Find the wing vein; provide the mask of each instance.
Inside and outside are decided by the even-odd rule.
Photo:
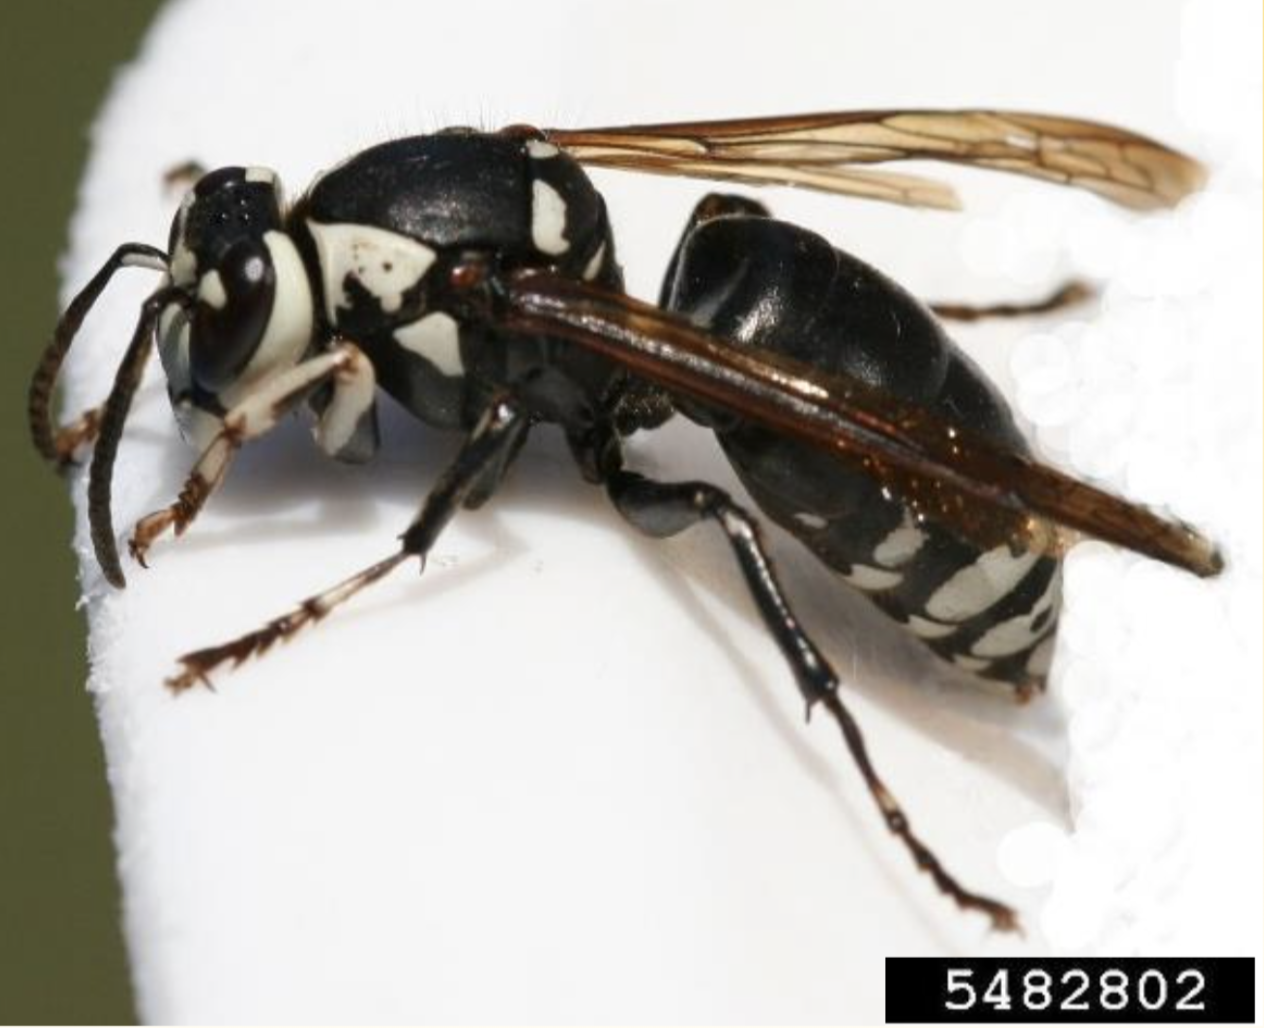
[[[1026,113],[982,110],[913,110],[903,111],[846,112],[705,122],[546,131],[547,136],[584,163],[627,170],[764,184],[791,185],[915,206],[945,207],[957,205],[949,187],[927,180],[876,172],[844,172],[845,167],[908,160],[929,160],[1025,175],[1089,190],[1115,203],[1139,209],[1171,206],[1202,185],[1206,173],[1195,160],[1154,140],[1121,128],[1087,120]]]

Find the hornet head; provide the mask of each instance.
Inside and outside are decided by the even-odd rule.
[[[277,174],[260,167],[225,167],[203,175],[186,196],[170,227],[168,276],[179,296],[165,306],[159,320],[158,346],[173,406],[186,436],[197,445],[203,445],[221,416],[259,381],[298,362],[310,342],[314,321],[312,292],[301,257],[284,228],[284,207]]]
[[[112,469],[128,411],[156,338],[167,381],[168,392],[186,438],[203,447],[219,429],[223,415],[265,379],[298,363],[311,341],[315,319],[312,292],[303,262],[284,226],[284,208],[277,175],[265,168],[227,167],[203,175],[182,202],[171,229],[168,253],[141,243],[123,243],[66,308],[33,378],[29,395],[29,418],[34,444],[49,460],[65,460],[50,418],[51,401],[61,365],[87,314],[120,267],[141,267],[165,273],[165,283],[146,300],[106,402],[93,416],[98,439],[93,456],[89,488],[89,509],[93,539],[106,577],[117,586],[125,582],[117,560],[110,509]]]

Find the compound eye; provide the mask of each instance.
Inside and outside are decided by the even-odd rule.
[[[216,267],[202,274],[198,281],[197,300],[192,317],[189,360],[191,376],[199,388],[216,394],[236,382],[256,352],[268,324],[276,289],[276,277],[268,248],[262,240],[246,239],[236,243],[227,250]]]

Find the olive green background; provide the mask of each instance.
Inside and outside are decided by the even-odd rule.
[[[110,838],[112,817],[92,703],[85,689],[84,622],[75,605],[79,593],[69,545],[71,511],[64,485],[35,458],[26,431],[25,390],[33,365],[57,315],[56,266],[87,150],[88,128],[118,65],[131,58],[160,0],[0,0],[0,311],[3,317],[0,384],[3,543],[0,672],[0,1021],[7,1023],[127,1023],[135,1020],[117,914],[119,901]]]

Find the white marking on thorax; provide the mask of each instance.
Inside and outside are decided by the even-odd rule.
[[[958,654],[953,656],[952,660],[954,664],[968,671],[977,673],[987,668],[992,662],[989,660],[980,659],[965,655]]]
[[[566,224],[566,204],[558,191],[546,182],[536,179],[533,183],[532,218],[532,238],[537,249],[546,254],[558,255],[567,251],[570,245],[563,235]]]
[[[842,574],[843,579],[853,586],[865,591],[880,591],[891,588],[899,584],[903,577],[900,573],[860,564],[852,565],[851,571]]]
[[[372,364],[364,354],[356,351],[345,368],[336,373],[334,393],[331,400],[314,427],[314,435],[318,444],[325,453],[335,456],[350,442],[361,419],[374,403],[376,388],[376,378]]]
[[[1035,627],[1035,622],[1050,611],[1060,599],[1061,574],[1059,569],[1051,578],[1045,590],[1028,613],[1011,618],[992,627],[974,643],[970,651],[978,656],[995,658],[1017,653],[1030,647],[1043,635],[1048,633],[1056,623],[1056,617],[1047,617],[1039,629]]]
[[[278,180],[277,173],[272,169],[260,166],[248,166],[245,171],[245,181],[252,183],[265,183],[275,185]]]
[[[590,259],[582,272],[582,276],[585,281],[591,281],[596,278],[600,271],[604,261],[605,253],[605,242],[603,241]]]
[[[464,375],[465,369],[461,355],[459,326],[451,316],[443,312],[433,312],[414,322],[396,329],[394,333],[395,339],[406,349],[420,356],[432,364],[443,374],[450,377]]]
[[[878,544],[873,553],[874,560],[880,565],[890,568],[901,566],[913,557],[925,542],[927,536],[913,521],[911,514],[906,509],[902,523],[893,530]]]
[[[556,157],[560,152],[559,148],[552,144],[542,140],[531,139],[526,142],[526,149],[529,155],[534,159],[550,159]]]
[[[227,297],[221,276],[217,270],[213,269],[202,275],[199,281],[197,295],[198,300],[206,303],[217,310],[223,308],[227,302]]]
[[[1016,556],[1012,554],[1007,546],[1000,546],[979,556],[974,563],[957,571],[931,595],[926,604],[925,611],[932,619],[951,622],[963,621],[984,611],[1010,592],[1025,576],[1040,557],[1036,552],[1023,552]]]
[[[351,306],[345,287],[347,276],[356,279],[380,304],[385,313],[394,313],[402,307],[404,293],[416,285],[434,262],[436,255],[433,249],[411,238],[383,229],[351,223],[323,224],[310,220],[306,223],[315,241],[324,284],[326,313],[330,321],[336,323],[338,309]]]
[[[914,634],[920,638],[927,639],[936,639],[945,637],[954,633],[958,627],[954,625],[947,625],[925,619],[912,614],[908,620],[906,627]]]

